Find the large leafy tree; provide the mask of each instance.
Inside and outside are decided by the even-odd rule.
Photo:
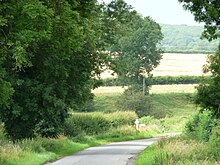
[[[142,81],[140,73],[142,69],[147,73],[149,73],[158,65],[161,58],[161,50],[157,47],[162,39],[162,34],[160,26],[154,21],[148,17],[144,18],[138,14],[132,7],[127,4],[122,0],[117,0],[108,4],[105,11],[106,18],[106,22],[111,25],[113,25],[113,29],[110,25],[108,31],[112,33],[112,43],[109,48],[109,50],[111,53],[111,68],[118,76],[122,80],[127,83],[135,84],[140,84]]]
[[[179,2],[182,2],[185,9],[190,10],[195,17],[195,20],[199,22],[204,22],[205,24],[205,30],[203,34],[203,37],[205,37],[209,40],[218,39],[220,38],[220,5],[220,1],[216,0],[179,0]],[[212,79],[210,82],[202,84],[198,87],[198,92],[196,100],[196,102],[200,105],[205,109],[208,109],[212,111],[218,117],[220,117],[220,87],[219,89],[220,83],[220,50],[215,54],[210,56],[208,60],[209,64],[203,69],[207,72],[211,72],[212,74]]]
[[[1,0],[0,5],[0,76],[0,116],[5,125],[7,133],[13,138],[33,137],[35,133],[39,133],[44,136],[54,136],[60,132],[62,128],[62,124],[67,116],[68,108],[80,109],[84,103],[92,98],[91,89],[96,85],[94,77],[100,73],[100,66],[103,62],[103,57],[98,50],[103,46],[100,41],[101,33],[101,25],[99,17],[98,17],[100,10],[95,0],[76,1],[60,0],[22,0],[18,1],[10,0]]]
[[[193,14],[196,21],[199,22],[204,22],[205,24],[204,28],[205,28],[203,35],[205,37],[211,41],[211,40],[216,39],[220,37],[220,11],[219,13],[220,7],[220,1],[216,0],[178,0],[178,1],[183,3],[183,7],[187,10],[188,10]]]

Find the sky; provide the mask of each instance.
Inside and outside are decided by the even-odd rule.
[[[158,23],[167,24],[177,24],[196,25],[201,25],[194,21],[194,17],[193,16],[190,12],[183,9],[182,4],[179,3],[178,0],[125,0],[125,2],[133,6],[136,11],[144,16],[149,16]],[[109,2],[111,0],[104,0],[105,2]]]

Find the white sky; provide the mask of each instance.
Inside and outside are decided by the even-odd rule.
[[[133,6],[136,11],[144,16],[149,16],[154,20],[159,23],[168,24],[177,24],[196,25],[201,25],[194,21],[194,17],[193,16],[189,11],[185,11],[182,6],[183,5],[179,3],[178,0],[125,0],[125,2]],[[111,0],[104,0],[104,2],[108,2]]]

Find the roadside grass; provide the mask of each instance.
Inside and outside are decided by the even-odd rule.
[[[77,152],[90,147],[108,143],[113,142],[131,140],[138,139],[149,138],[153,136],[150,132],[142,132],[136,131],[133,126],[122,126],[124,127],[119,127],[115,129],[110,130],[104,133],[96,135],[79,135],[75,137],[70,137],[60,136],[56,138],[50,138],[52,139],[44,138],[40,137],[32,139],[28,139],[16,142],[13,143],[5,140],[5,142],[0,144],[0,164],[9,165],[40,165],[50,161],[56,160],[57,159]]]
[[[145,165],[143,164],[152,165],[180,165],[184,164],[191,165],[199,164],[210,165],[216,165],[220,163],[220,158],[218,157],[211,157],[207,152],[209,144],[204,142],[195,141],[195,140],[184,139],[184,137],[173,137],[175,138],[164,139],[145,149],[135,161],[135,165]]]

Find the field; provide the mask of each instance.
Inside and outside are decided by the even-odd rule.
[[[196,89],[195,87],[198,85],[192,84],[188,84],[184,85],[181,84],[177,85],[155,85],[151,86],[150,91],[151,94],[156,93],[193,93],[197,90]],[[106,95],[118,94],[122,94],[127,87],[113,86],[109,86],[111,87],[101,87],[97,88],[92,92],[97,96],[102,95]]]
[[[192,103],[192,99],[195,91],[195,85],[156,85],[151,87],[150,94],[153,105],[153,111],[156,116],[165,116],[161,119],[157,119],[150,117],[142,118],[141,121],[144,124],[148,124],[147,129],[151,129],[159,133],[164,126],[166,132],[181,132],[183,129],[186,122],[191,116],[197,112],[197,107]],[[127,88],[117,87],[99,87],[93,91],[95,95],[94,108],[95,111],[103,112],[112,112],[120,110],[117,105],[117,102],[120,98],[123,92]]]
[[[156,68],[155,68],[153,72],[152,72],[154,76],[178,76],[183,75],[202,76],[203,74],[202,70],[203,66],[203,65],[207,64],[207,54],[186,54],[168,53],[164,53],[160,62],[160,65]],[[111,70],[107,70],[101,74],[102,79],[107,78],[114,77],[116,76],[112,76],[112,72]]]
[[[202,76],[203,74],[202,69],[204,64],[205,65],[206,63],[207,55],[203,54],[182,54],[168,53],[164,53],[162,59],[160,62],[160,65],[153,71],[153,75],[156,76],[174,76],[185,75]]]

